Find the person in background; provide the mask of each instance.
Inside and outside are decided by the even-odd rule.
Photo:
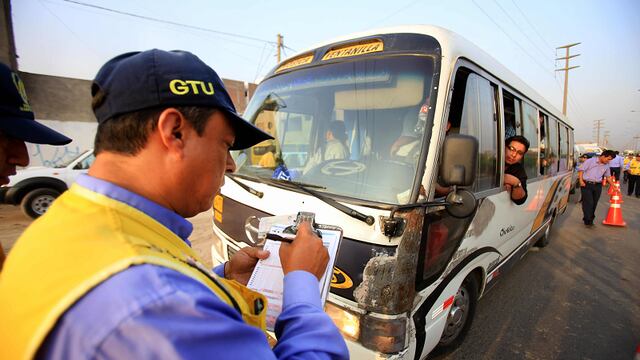
[[[335,120],[329,123],[326,131],[325,132],[324,142],[321,147],[317,149],[312,157],[310,157],[304,168],[303,173],[307,172],[316,166],[328,160],[341,160],[349,158],[349,152],[347,144],[347,137],[344,122]]]
[[[225,173],[234,171],[236,166],[229,150],[244,149],[272,137],[239,117],[221,79],[212,69],[190,52],[153,50],[121,54],[101,67],[92,84],[92,106],[98,122],[94,151],[97,156],[87,175],[81,175],[70,189],[61,195],[45,214],[30,226],[18,240],[0,278],[0,342],[6,359],[42,358],[53,359],[202,359],[323,358],[346,359],[349,355],[343,338],[321,306],[318,280],[328,264],[328,252],[307,223],[303,223],[292,243],[282,243],[279,253],[284,275],[282,312],[274,325],[278,343],[271,349],[265,331],[266,298],[245,286],[258,259],[266,259],[271,254],[258,248],[245,247],[212,271],[204,266],[188,240],[193,226],[185,218],[210,210],[215,196],[224,182]]]
[[[28,101],[24,85],[16,72],[12,71],[7,65],[0,63],[0,186],[9,184],[9,176],[16,174],[16,167],[26,167],[29,163],[29,157],[25,142],[54,145],[65,145],[71,142],[71,139],[35,121],[34,114]],[[6,258],[2,247],[0,247],[0,271]],[[5,188],[0,188],[0,197],[4,197]]]
[[[585,226],[594,226],[595,212],[602,190],[602,179],[606,178],[610,185],[614,186],[613,178],[611,175],[608,163],[616,156],[615,152],[611,150],[604,150],[601,155],[592,157],[584,162],[578,169],[578,176],[581,189],[583,220]]]
[[[344,123],[343,121],[331,121],[329,124],[329,128],[325,134],[326,143],[323,155],[323,161],[330,160],[334,160],[347,159],[349,156],[349,152],[347,144],[347,136]]]
[[[627,195],[630,196],[634,193],[634,187],[635,189],[635,197],[640,199],[640,153],[637,153],[634,160],[629,161],[625,168],[629,180],[628,184]]]
[[[627,183],[628,181],[628,176],[627,165],[628,165],[630,161],[634,159],[634,157],[633,153],[628,153],[625,157],[623,163],[623,183]]]
[[[615,157],[610,161],[609,165],[611,173],[611,175],[616,179],[614,180],[619,181],[621,172],[621,168],[622,170],[624,166],[624,157],[620,156],[618,151],[615,151]]]
[[[511,200],[517,205],[525,203],[528,195],[527,190],[527,180],[528,178],[522,162],[524,156],[528,150],[530,145],[529,141],[525,137],[518,135],[506,138],[505,165],[504,185],[508,192],[509,191]]]

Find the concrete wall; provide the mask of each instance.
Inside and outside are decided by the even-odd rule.
[[[63,147],[33,144],[27,144],[30,156],[30,166],[54,166],[70,160],[85,150],[93,148],[93,143],[97,127],[97,122],[91,108],[91,98],[90,93],[91,81],[22,72],[20,72],[31,105],[37,120],[73,139],[71,143]],[[248,90],[243,82],[232,80],[223,79],[226,87],[238,112],[242,113],[246,107],[248,100],[247,96]],[[249,89],[255,89],[255,84],[250,84]]]

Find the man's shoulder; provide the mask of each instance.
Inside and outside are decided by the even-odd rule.
[[[123,323],[158,309],[158,311],[170,311],[173,306],[198,306],[198,299],[203,299],[222,302],[205,286],[198,281],[171,269],[149,264],[144,264],[131,267],[109,278],[94,288],[74,304],[62,317],[55,329],[56,338],[65,337],[67,342],[82,341],[97,346]],[[183,301],[187,297],[193,300],[187,303]]]

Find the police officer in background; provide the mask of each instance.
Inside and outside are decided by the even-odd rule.
[[[41,124],[34,120],[34,114],[31,108],[22,82],[18,75],[4,64],[0,63],[0,185],[9,184],[9,176],[14,175],[18,166],[25,167],[29,164],[29,157],[25,142],[55,145],[65,145],[71,142],[69,138]],[[2,269],[5,256],[1,246],[0,249],[0,269]],[[0,197],[4,197],[6,188],[0,188]]]
[[[279,341],[272,350],[264,333],[266,302],[263,296],[245,287],[257,260],[267,258],[270,253],[256,248],[243,248],[228,262],[210,271],[203,266],[187,240],[193,227],[186,219],[211,208],[214,197],[223,183],[225,172],[233,172],[236,166],[229,151],[246,148],[271,137],[238,116],[221,80],[213,70],[193,54],[181,51],[149,51],[123,54],[107,62],[98,73],[92,85],[93,109],[99,123],[95,141],[96,159],[88,174],[83,176],[50,207],[46,214],[28,228],[13,249],[0,282],[0,339],[5,357],[13,359],[38,357],[60,359],[108,358],[121,359],[162,359],[349,358],[346,344],[330,318],[323,312],[317,281],[327,266],[327,251],[305,222],[291,244],[282,244],[279,254],[285,276],[283,308],[274,328]]]

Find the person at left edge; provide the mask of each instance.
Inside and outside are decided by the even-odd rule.
[[[29,163],[29,158],[25,142],[54,145],[65,145],[71,142],[71,139],[35,121],[34,114],[28,101],[24,85],[17,73],[11,70],[7,65],[0,63],[0,186],[9,184],[9,176],[16,174],[16,166],[26,167]],[[0,246],[0,270],[2,269],[5,256],[4,252]],[[0,197],[4,197],[6,188],[0,188]]]
[[[281,246],[280,257],[285,275],[283,310],[274,327],[278,342],[272,350],[264,333],[266,298],[244,287],[258,258],[266,258],[269,254],[256,248],[245,248],[211,273],[201,262],[187,239],[193,227],[185,218],[210,209],[215,195],[224,181],[224,173],[236,170],[229,150],[246,148],[271,137],[238,116],[222,81],[213,70],[193,54],[181,51],[150,50],[119,55],[103,66],[92,83],[93,108],[99,123],[94,148],[96,159],[89,172],[60,197],[45,214],[28,228],[16,243],[0,280],[0,340],[3,358],[86,359],[150,359],[345,358],[349,357],[345,342],[320,303],[318,277],[325,269],[328,257],[320,239],[313,235],[308,225],[300,228],[293,243]]]

